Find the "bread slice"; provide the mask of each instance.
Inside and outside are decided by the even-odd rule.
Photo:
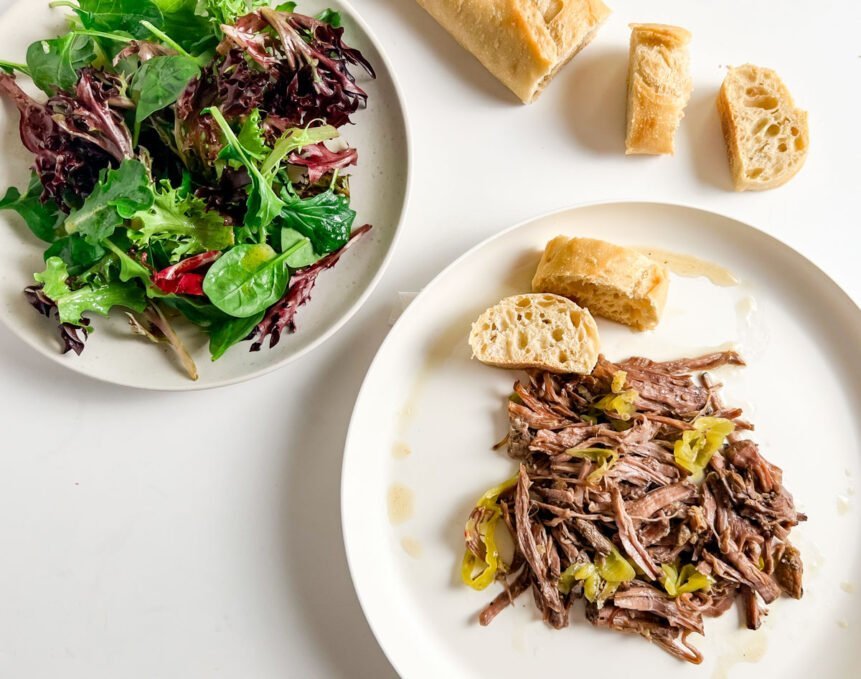
[[[590,373],[596,364],[599,351],[599,339],[596,324],[589,311],[563,297],[550,294],[524,294],[507,298],[483,312],[472,326],[469,341],[474,356],[484,363],[493,366],[512,369],[537,368],[556,373]]]
[[[655,24],[631,24],[631,30],[628,79],[626,154],[673,154],[675,133],[681,121],[692,90],[690,73],[688,47],[692,35],[687,30],[675,26]]]
[[[604,317],[641,330],[653,328],[658,323],[666,301],[669,283],[668,269],[635,250],[594,239],[559,236],[547,244],[532,282],[533,292],[548,292],[567,297],[588,308],[594,315]]]
[[[498,79],[525,103],[533,102],[562,66],[588,44],[611,11],[601,0],[417,0],[461,45],[469,51]]]
[[[784,184],[800,170],[805,161],[809,144],[807,113],[796,107],[790,93],[774,70],[747,64],[730,70],[724,80],[718,97],[717,104],[734,184],[736,191],[770,189]]]

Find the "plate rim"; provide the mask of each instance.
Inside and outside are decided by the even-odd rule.
[[[140,384],[124,379],[92,374],[74,361],[62,360],[65,355],[34,342],[4,314],[0,314],[3,325],[24,345],[59,366],[96,382],[149,392],[186,392],[216,389],[249,381],[279,370],[312,352],[332,337],[362,308],[376,288],[390,265],[403,231],[411,201],[414,169],[414,152],[413,132],[402,85],[389,56],[378,36],[354,6],[351,0],[338,0],[350,17],[366,35],[378,53],[391,81],[404,126],[404,150],[406,159],[404,178],[404,193],[391,240],[378,268],[361,294],[337,321],[306,346],[297,351],[256,370],[236,376],[205,383],[189,380],[187,384],[165,385]],[[33,0],[17,0],[0,13],[0,21],[5,20],[8,14],[21,6],[30,7]]]
[[[808,257],[781,238],[741,219],[713,210],[700,207],[694,204],[678,201],[648,200],[616,200],[610,199],[583,202],[541,213],[518,222],[483,239],[455,258],[435,275],[422,289],[395,323],[381,343],[365,374],[350,416],[342,457],[340,493],[341,534],[349,573],[352,585],[363,614],[379,647],[399,676],[407,676],[400,658],[396,663],[395,655],[383,639],[377,622],[368,615],[366,600],[357,581],[357,569],[354,563],[355,556],[351,547],[355,540],[356,529],[347,530],[352,523],[348,509],[349,481],[349,472],[359,454],[349,452],[357,446],[353,441],[355,437],[357,409],[368,388],[370,378],[388,345],[397,335],[400,327],[405,326],[411,312],[416,313],[422,298],[446,276],[448,272],[474,253],[492,242],[532,223],[562,214],[588,208],[610,206],[632,206],[642,205],[686,209],[737,222],[794,253],[826,281],[839,295],[841,303],[854,309],[854,316],[861,328],[861,300],[856,300],[831,276]]]

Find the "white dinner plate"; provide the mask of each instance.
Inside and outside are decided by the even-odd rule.
[[[407,203],[410,168],[408,133],[403,103],[393,72],[380,44],[350,4],[344,0],[301,0],[297,10],[311,15],[328,6],[342,13],[347,44],[360,50],[376,69],[375,81],[356,71],[359,84],[369,93],[368,108],[351,116],[355,124],[342,127],[343,136],[359,151],[358,165],[351,169],[352,207],[357,211],[356,226],[369,222],[374,228],[350,249],[332,270],[322,272],[309,302],[297,314],[297,333],[282,336],[276,348],[249,353],[250,342],[237,344],[215,363],[210,361],[206,335],[188,324],[177,323],[177,329],[196,362],[201,376],[196,383],[188,379],[168,349],[131,335],[124,313],[116,312],[108,319],[92,314],[95,329],[81,355],[61,354],[53,322],[39,315],[25,300],[21,290],[33,282],[33,273],[44,269],[42,255],[45,245],[35,238],[15,213],[0,210],[0,305],[3,320],[12,331],[46,357],[82,374],[105,381],[146,389],[185,390],[221,386],[259,376],[300,357],[328,338],[352,316],[370,294],[389,261]],[[68,8],[49,9],[47,0],[21,0],[0,17],[0,57],[23,62],[27,46],[36,40],[61,34]],[[18,132],[18,112],[5,98],[0,104],[0,195],[10,184],[25,189],[34,157],[22,146]],[[26,77],[18,79],[31,94],[36,92]]]
[[[588,676],[595,677],[757,677],[851,677],[861,664],[861,594],[861,516],[853,493],[861,471],[859,407],[861,400],[861,311],[831,280],[806,259],[777,240],[736,220],[687,207],[641,203],[616,203],[575,208],[526,222],[485,241],[445,269],[410,305],[382,345],[360,392],[347,438],[342,478],[342,523],[349,564],[359,599],[378,641],[397,670],[407,678]],[[460,584],[464,522],[482,492],[513,475],[515,463],[490,447],[508,431],[504,403],[518,374],[471,362],[467,338],[471,323],[483,309],[508,295],[527,291],[543,245],[558,234],[596,237],[624,245],[649,246],[697,256],[729,268],[740,284],[721,288],[702,278],[672,277],[666,310],[657,330],[641,333],[598,319],[602,348],[611,360],[637,354],[664,360],[736,345],[750,365],[717,370],[727,403],[740,405],[757,427],[753,435],[768,459],[785,469],[784,482],[809,520],[792,532],[805,564],[805,596],[799,601],[783,599],[776,602],[760,631],[746,631],[735,611],[706,622],[706,638],[690,637],[706,657],[699,667],[679,661],[639,637],[591,628],[575,605],[571,627],[557,632],[543,623],[528,593],[485,628],[478,626],[477,613],[500,590],[496,584],[479,593]]]

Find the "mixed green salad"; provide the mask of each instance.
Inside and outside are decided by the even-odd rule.
[[[87,313],[107,315],[117,306],[127,313],[132,331],[155,342],[170,344],[192,379],[198,378],[194,362],[171,327],[180,315],[207,333],[213,361],[238,342],[251,339],[251,351],[276,344],[283,332],[294,332],[296,310],[307,301],[319,273],[331,267],[369,225],[353,229],[356,213],[350,206],[349,179],[343,170],[357,162],[357,151],[346,144],[338,132],[368,100],[349,68],[359,66],[373,78],[374,70],[360,52],[344,44],[340,14],[329,9],[313,17],[296,13],[292,1],[271,8],[266,0],[56,0],[50,6],[70,9],[67,33],[29,45],[24,63],[0,61],[0,93],[18,106],[22,144],[36,157],[28,187],[9,189],[0,201],[0,209],[16,210],[36,237],[47,243],[44,269],[24,292],[33,307],[58,323],[63,350],[80,354],[91,328]],[[42,103],[30,97],[18,85],[19,76],[28,77],[48,98]]]

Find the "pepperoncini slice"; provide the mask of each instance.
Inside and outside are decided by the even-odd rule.
[[[477,554],[467,546],[462,562],[461,575],[463,583],[477,590],[483,590],[494,580],[500,567],[504,569],[505,565],[499,557],[495,536],[495,530],[502,513],[498,503],[500,495],[517,484],[519,476],[515,476],[505,482],[487,491],[478,501],[465,526],[465,538],[467,542],[479,543],[483,545],[484,555]]]

